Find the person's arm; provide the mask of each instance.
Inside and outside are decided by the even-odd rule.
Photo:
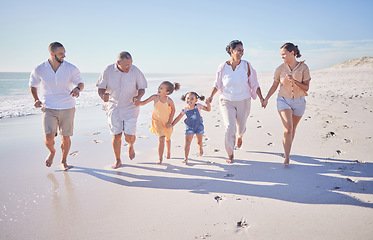
[[[170,98],[168,98],[168,103],[171,109],[171,111],[167,124],[166,122],[166,127],[169,128],[173,126],[173,123],[172,123],[175,113],[175,106],[173,100]]]
[[[181,113],[173,120],[172,125],[173,126],[174,126],[180,121],[184,114],[182,113]]]
[[[298,81],[295,79],[290,75],[286,75],[286,78],[290,81],[291,81],[296,85],[302,90],[306,92],[309,90],[309,86],[310,80],[304,81],[302,82]]]
[[[106,89],[98,88],[98,94],[104,102],[108,102],[109,100],[109,98],[110,94],[106,92]]]
[[[142,106],[150,102],[155,100],[157,96],[156,94],[153,95],[143,101],[139,101],[137,106]]]
[[[218,89],[215,87],[213,87],[213,88],[210,95],[207,99],[206,102],[207,102],[211,103],[215,94],[217,93]]]
[[[203,106],[203,108],[201,108],[205,111],[209,111],[207,112],[211,111],[211,105],[209,101],[207,99],[206,102],[205,102],[207,106]]]
[[[72,94],[72,97],[79,97],[81,91],[83,91],[84,87],[84,83],[79,83],[70,93],[71,96]]]
[[[256,93],[258,96],[260,100],[262,105],[263,105],[263,103],[264,99],[262,95],[261,89],[259,86],[256,91]]]
[[[139,101],[140,102],[142,97],[145,93],[145,89],[138,89],[137,93],[138,91],[138,94],[137,95],[133,97],[132,102],[137,106],[139,105]]]
[[[39,99],[37,91],[37,88],[35,87],[30,87],[31,93],[34,100],[34,105],[36,108],[40,108],[42,107],[42,103]]]
[[[265,108],[267,106],[268,102],[268,101],[270,98],[275,92],[279,84],[279,81],[274,81],[272,86],[268,92],[266,97],[263,101],[262,103],[262,107]]]

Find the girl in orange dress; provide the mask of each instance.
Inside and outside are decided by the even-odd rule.
[[[174,90],[178,90],[180,88],[180,84],[176,83],[172,83],[168,81],[163,81],[158,88],[158,93],[151,96],[147,99],[143,101],[140,101],[140,106],[144,105],[154,100],[154,109],[152,117],[152,125],[150,131],[158,135],[159,137],[158,151],[159,155],[159,159],[158,164],[161,164],[163,160],[164,144],[166,139],[167,153],[166,158],[169,159],[171,156],[171,140],[170,138],[173,130],[172,123],[174,116],[175,112],[175,108],[173,100],[167,95],[172,94]]]

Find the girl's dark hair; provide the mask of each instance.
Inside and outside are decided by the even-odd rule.
[[[234,40],[232,41],[226,46],[226,50],[229,55],[231,55],[231,50],[235,49],[237,46],[238,45],[244,46],[242,45],[244,44],[240,41],[238,40]]]
[[[166,95],[172,94],[174,90],[176,91],[180,89],[180,84],[175,82],[173,83],[172,83],[168,81],[165,81],[161,83],[162,86],[162,84],[166,85],[168,94]]]
[[[292,43],[285,43],[280,49],[286,48],[285,49],[290,52],[294,52],[295,57],[298,58],[302,56],[300,53],[300,52],[297,45],[295,45]]]
[[[202,101],[206,98],[202,95],[199,95],[195,92],[187,92],[186,94],[181,96],[181,100],[184,101],[186,100],[186,96],[190,93],[190,94],[194,94],[197,100],[200,99]]]

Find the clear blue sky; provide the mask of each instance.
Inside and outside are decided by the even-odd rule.
[[[224,48],[231,40],[238,39],[244,43],[245,52],[244,59],[248,60],[259,71],[273,71],[281,62],[279,46],[289,41],[298,45],[305,61],[311,69],[324,68],[349,59],[373,55],[373,1],[351,0],[275,1],[258,0],[254,1],[246,0],[227,1],[193,0],[179,1],[175,0],[159,1],[136,0],[132,1],[95,0],[87,1],[72,0],[54,1],[22,0],[18,1],[0,0],[0,71],[29,72],[34,66],[50,57],[47,48],[52,41],[60,41],[66,47],[66,60],[76,65],[83,72],[100,72],[108,65],[115,62],[118,52],[125,50],[131,52],[135,64],[145,73],[174,73],[215,74],[219,64],[230,58]]]

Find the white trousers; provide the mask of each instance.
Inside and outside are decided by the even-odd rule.
[[[240,137],[242,137],[246,130],[246,125],[247,119],[249,115],[251,107],[251,98],[240,101],[231,101],[224,99],[220,99],[219,103],[225,127],[225,147],[228,155],[232,155],[233,153],[236,140],[236,133]]]

